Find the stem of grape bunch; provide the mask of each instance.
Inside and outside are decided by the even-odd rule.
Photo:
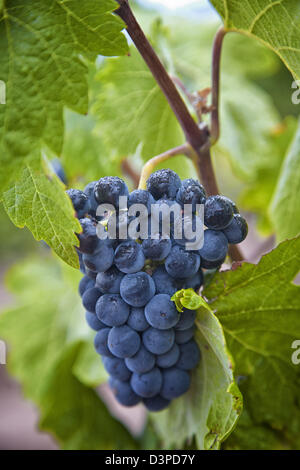
[[[219,194],[219,190],[212,163],[210,150],[211,142],[210,133],[206,126],[199,126],[194,119],[171,78],[148,40],[133,13],[129,4],[129,0],[117,0],[120,6],[116,12],[125,23],[126,27],[128,33],[169,103],[184,133],[187,143],[178,148],[182,150],[177,152],[178,149],[172,149],[152,159],[146,164],[141,177],[140,187],[144,186],[146,176],[149,172],[149,169],[153,169],[156,164],[180,153],[188,156],[192,159],[196,167],[201,180],[209,196]],[[217,138],[219,130],[218,109],[215,109],[212,118],[214,132],[213,141],[215,142]],[[214,49],[213,58],[213,62],[220,64],[220,60],[222,41],[217,41],[217,45]],[[236,246],[230,254],[233,261],[242,261],[244,258]],[[219,86],[213,93],[213,105],[218,105],[219,91]],[[219,84],[219,65],[213,70],[217,70],[217,76],[213,75],[213,83]]]
[[[192,158],[193,148],[187,143],[169,150],[150,159],[146,163],[143,167],[140,178],[139,189],[146,189],[146,184],[147,180],[157,165],[175,156],[180,155],[184,155],[188,157]]]

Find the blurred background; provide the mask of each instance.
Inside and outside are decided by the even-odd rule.
[[[8,365],[0,365],[0,449],[58,449],[58,444],[51,434],[39,430],[38,424],[40,417],[38,396],[34,394],[38,376],[43,381],[43,369],[55,353],[59,353],[63,339],[79,338],[84,344],[81,360],[75,364],[76,377],[81,384],[91,388],[105,381],[105,375],[91,349],[92,337],[85,326],[77,288],[79,273],[62,265],[42,242],[37,243],[27,229],[16,229],[2,209],[0,231],[0,303],[1,307],[0,320],[0,338],[8,338]],[[277,57],[252,39],[234,34],[226,37],[222,65],[222,137],[213,154],[217,177],[222,193],[237,201],[249,224],[251,234],[241,246],[247,260],[255,262],[276,244],[268,210],[283,159],[290,146],[297,124],[298,107],[291,104],[291,89],[292,77]],[[65,112],[66,131],[64,149],[61,158],[68,187],[82,188],[86,183],[107,175],[119,175],[125,178],[130,187],[134,188],[143,162],[161,151],[182,143],[182,134],[163,97],[158,92],[139,117],[135,112],[138,102],[126,100],[126,93],[138,87],[148,94],[151,77],[139,84],[121,82],[119,74],[130,68],[136,71],[144,70],[144,65],[133,49],[130,64],[127,58],[99,59],[96,67],[90,65],[90,113],[86,116],[79,116],[69,110]],[[210,67],[212,42],[221,20],[207,1],[154,0],[135,2],[136,14],[171,74],[180,78],[190,93],[210,86]],[[116,406],[103,383],[97,390],[116,416],[134,434],[140,434],[145,421],[144,411],[140,408],[128,411]],[[170,166],[183,177],[195,175],[191,164],[182,157],[176,157]],[[18,345],[18,359],[12,359],[15,379],[10,375],[9,352]],[[56,329],[46,344],[40,339],[45,330],[51,330],[54,315]],[[135,135],[131,123],[140,118],[143,135]],[[150,128],[149,123],[158,121],[163,128]],[[24,372],[29,363],[32,381]],[[48,420],[42,428],[51,430],[53,426]],[[28,342],[37,345],[29,350]],[[143,138],[145,143],[142,147],[139,143]]]

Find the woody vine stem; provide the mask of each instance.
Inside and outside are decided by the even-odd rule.
[[[122,19],[126,25],[127,31],[132,40],[164,94],[170,105],[184,133],[186,140],[186,144],[166,152],[150,160],[145,166],[142,173],[140,185],[143,186],[148,173],[157,163],[165,160],[175,155],[182,154],[186,155],[193,160],[200,178],[205,187],[208,195],[214,195],[219,193],[219,191],[211,159],[210,147],[217,141],[219,134],[219,115],[218,111],[219,95],[220,61],[222,44],[225,33],[224,29],[219,30],[216,37],[213,50],[212,101],[211,129],[212,136],[206,127],[199,126],[190,113],[186,105],[176,87],[141,28],[134,15],[129,4],[129,0],[117,0],[120,6],[116,12]],[[233,261],[240,261],[244,259],[237,246],[232,246],[229,253]]]

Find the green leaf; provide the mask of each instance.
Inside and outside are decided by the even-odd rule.
[[[0,182],[1,192],[6,191],[3,197],[6,210],[12,221],[19,227],[27,226],[37,240],[44,239],[64,261],[77,268],[78,262],[74,247],[78,242],[73,232],[80,231],[80,226],[73,216],[74,211],[56,178],[49,179],[41,164],[41,155],[50,149],[57,155],[62,149],[64,128],[63,117],[64,105],[80,113],[86,113],[88,109],[88,95],[86,59],[95,59],[98,54],[109,55],[123,54],[127,52],[127,42],[121,31],[124,25],[120,18],[111,13],[119,6],[114,0],[104,0],[96,3],[91,0],[80,2],[73,0],[55,0],[50,4],[43,0],[36,0],[33,5],[20,0],[6,2],[1,15],[0,40],[2,52],[0,62],[0,79],[6,84],[6,104],[0,107]]]
[[[232,0],[209,0],[223,18],[226,30],[231,31],[236,31],[256,38],[275,52],[276,52],[288,68],[296,78],[300,78],[300,50],[299,27],[300,3],[296,0],[278,1],[264,0],[254,3],[250,0],[244,0],[240,1]]]
[[[105,405],[93,390],[85,386],[73,375],[72,371],[80,352],[81,343],[70,345],[60,356],[56,365],[52,370],[44,385],[45,390],[42,397],[41,404],[42,410],[40,426],[42,430],[53,432],[63,449],[76,450],[97,450],[136,449],[137,444],[124,426],[112,417]]]
[[[274,429],[281,430],[294,439],[300,433],[299,384],[299,366],[292,364],[292,343],[300,337],[300,288],[291,282],[299,272],[300,262],[300,237],[283,243],[270,253],[262,258],[258,265],[246,263],[234,271],[221,272],[216,275],[204,294],[223,327],[229,349],[236,365],[236,374],[244,378],[240,385],[246,407],[255,425],[267,424]]]
[[[201,306],[209,310],[210,310],[209,306],[202,297],[195,292],[193,288],[182,289],[174,294],[170,299],[175,302],[176,307],[179,312],[183,312],[183,307],[191,310],[198,310]]]
[[[160,413],[151,415],[154,425],[162,440],[164,448],[182,448],[186,441],[191,442],[194,438],[198,449],[218,449],[222,441],[231,433],[242,410],[242,399],[233,377],[233,364],[228,354],[222,329],[219,322],[212,312],[208,311],[207,308],[201,308],[198,313],[196,323],[197,330],[195,337],[201,351],[201,360],[199,366],[193,371],[191,388],[184,396],[174,401],[168,409]]]
[[[222,448],[226,450],[280,450],[287,449],[287,446],[284,437],[279,435],[276,431],[265,425],[258,425],[254,423],[246,410],[244,410],[234,431],[224,443]]]
[[[74,216],[74,210],[70,200],[65,193],[63,185],[54,174],[46,175],[41,168],[37,169],[31,166],[27,166],[23,171],[21,179],[12,186],[9,190],[4,193],[3,198],[4,207],[14,224],[20,227],[28,226],[36,240],[45,240],[55,253],[67,263],[76,268],[80,267],[77,255],[74,246],[78,246],[78,240],[74,232],[80,233],[82,229],[78,221]]]
[[[63,137],[63,107],[67,106],[81,113],[87,112],[88,97],[87,82],[87,68],[82,58],[95,59],[97,54],[110,55],[123,54],[127,52],[127,42],[121,31],[124,25],[120,18],[111,13],[119,6],[114,0],[104,0],[97,2],[86,0],[82,2],[75,0],[55,0],[51,3],[41,0],[29,3],[22,0],[6,1],[2,11],[0,29],[0,44],[2,52],[0,60],[0,79],[6,83],[6,105],[0,107],[0,148],[1,158],[0,187],[6,189],[11,179],[16,180],[29,156],[38,161],[40,157],[40,151],[45,144],[56,153],[61,152]]]
[[[112,149],[116,149],[118,154],[123,157],[134,153],[139,145],[141,146],[141,156],[146,160],[158,154],[183,142],[183,136],[175,117],[166,99],[136,49],[130,48],[130,56],[113,59],[107,59],[103,67],[99,72],[96,77],[103,85],[98,96],[93,110],[98,119],[99,128],[107,143]]]
[[[300,122],[299,120],[298,128],[292,145],[287,154],[282,166],[274,196],[270,208],[271,216],[275,229],[278,240],[281,241],[287,238],[292,238],[300,233],[300,214],[299,197],[298,197],[300,190]]]

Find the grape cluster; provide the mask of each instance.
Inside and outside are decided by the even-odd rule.
[[[118,401],[124,406],[132,406],[142,401],[150,411],[158,411],[167,407],[172,400],[187,392],[190,386],[190,371],[196,367],[200,359],[200,351],[193,337],[196,312],[185,308],[180,314],[171,298],[179,290],[186,288],[199,290],[203,283],[203,269],[217,269],[225,260],[229,243],[239,243],[247,236],[247,224],[232,201],[224,196],[206,196],[204,188],[198,181],[191,179],[181,180],[175,172],[166,169],[157,171],[151,175],[147,182],[147,190],[136,190],[130,193],[124,181],[117,177],[106,177],[91,183],[82,191],[72,189],[68,192],[82,227],[82,233],[78,234],[80,244],[78,251],[83,277],[80,282],[79,290],[86,313],[86,322],[96,333],[94,342],[96,351],[102,356],[104,366],[110,376],[109,383]],[[99,203],[112,204],[120,221],[122,214],[119,205],[119,196],[126,196],[128,209],[134,204],[141,204],[149,210],[151,206],[164,203],[168,205],[179,204],[181,209],[180,217],[184,217],[185,204],[191,205],[193,217],[197,217],[197,205],[204,204],[204,243],[201,249],[187,251],[184,238],[175,237],[172,223],[169,237],[162,236],[161,227],[154,238],[150,231],[147,239],[99,239],[97,235],[97,225],[103,222],[103,217],[96,216]]]

